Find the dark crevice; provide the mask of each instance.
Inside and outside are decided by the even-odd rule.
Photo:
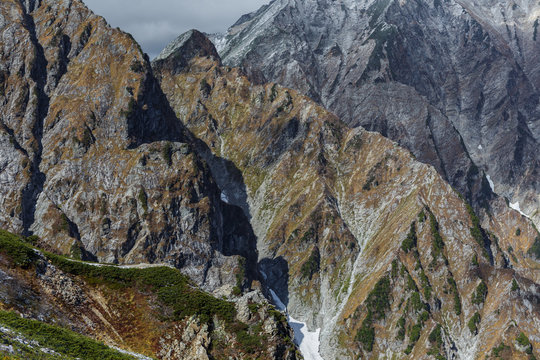
[[[44,121],[47,115],[50,100],[45,91],[45,87],[47,82],[47,61],[45,57],[44,50],[38,40],[34,21],[31,15],[25,12],[24,17],[25,26],[30,35],[31,41],[35,49],[35,59],[33,66],[30,70],[30,76],[36,83],[36,88],[35,95],[37,98],[37,108],[32,132],[36,142],[36,150],[32,158],[31,173],[31,178],[22,195],[22,208],[23,236],[31,235],[30,227],[34,223],[35,217],[36,203],[39,196],[43,190],[43,186],[45,182],[45,176],[39,169],[41,162],[43,149],[42,142]]]

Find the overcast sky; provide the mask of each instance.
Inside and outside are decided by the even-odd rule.
[[[112,25],[132,34],[151,58],[155,57],[168,43],[182,33],[193,28],[209,33],[222,32],[235,23],[242,15],[256,10],[270,0],[138,0],[84,0],[87,6],[97,14],[103,16]]]

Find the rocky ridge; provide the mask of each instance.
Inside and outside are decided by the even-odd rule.
[[[259,291],[252,291],[238,298],[235,303],[212,297],[199,290],[175,269],[164,267],[134,268],[122,268],[108,265],[80,262],[36,250],[16,236],[0,230],[0,310],[16,311],[25,318],[31,318],[84,334],[113,347],[152,358],[176,360],[185,359],[211,359],[225,356],[230,359],[296,359],[295,348],[291,341],[292,332],[286,323],[283,315],[267,302]],[[5,319],[0,315],[0,326]]]
[[[534,225],[496,196],[478,215],[432,167],[416,161],[409,151],[378,134],[348,126],[308,98],[275,84],[252,84],[239,68],[224,67],[214,46],[204,35],[194,30],[180,37],[152,66],[132,38],[91,13],[80,1],[7,1],[0,3],[2,92],[1,190],[0,226],[25,235],[25,239],[3,233],[0,239],[0,306],[5,309],[72,328],[114,345],[160,358],[298,358],[284,315],[264,301],[260,289],[270,299],[274,290],[293,318],[305,321],[311,330],[320,329],[320,353],[326,358],[390,356],[468,358],[497,352],[518,358],[538,354],[539,275],[540,239]],[[89,259],[122,264],[154,264],[144,269],[85,264],[76,259]],[[485,187],[487,179],[480,170],[471,176],[476,186]]]
[[[496,193],[508,199],[539,224],[540,187],[538,182],[539,146],[538,80],[539,76],[537,31],[539,8],[537,2],[458,1],[423,0],[419,1],[367,0],[360,1],[294,0],[276,0],[254,13],[244,16],[223,35],[214,37],[224,63],[230,66],[241,66],[251,79],[258,82],[273,81],[304,93],[334,112],[348,124],[379,132],[412,151],[419,160],[432,165],[478,209],[490,199],[489,189],[482,184],[478,169],[490,175]]]
[[[254,85],[238,69],[221,66],[220,62],[208,57],[195,57],[178,73],[171,73],[166,59],[161,58],[152,65],[175,113],[201,142],[198,146],[227,201],[242,208],[249,219],[258,240],[259,262],[264,284],[275,291],[293,317],[306,322],[312,331],[320,327],[321,355],[328,359],[347,359],[359,357],[402,356],[421,358],[429,354],[459,359],[478,358],[504,344],[509,345],[523,331],[536,351],[540,339],[531,319],[538,316],[537,284],[539,280],[538,263],[529,251],[538,235],[532,223],[516,211],[509,209],[503,199],[497,198],[478,217],[455,190],[443,180],[433,167],[419,163],[408,151],[380,135],[357,128],[352,129],[302,95],[275,84]],[[510,288],[514,278],[519,283],[520,295]],[[521,356],[518,350],[510,350],[514,357]],[[202,47],[209,46],[210,40],[203,40]],[[526,306],[518,299],[528,298]],[[406,247],[407,238],[415,240]],[[427,341],[433,331],[435,340]],[[183,53],[182,44],[175,52]]]
[[[48,240],[40,245],[52,251],[109,263],[167,263],[181,269],[209,291],[224,287],[229,291],[238,284],[233,272],[240,269],[240,257],[255,257],[254,240],[247,230],[239,234],[238,229],[250,226],[240,213],[220,200],[220,193],[204,162],[194,151],[190,135],[176,118],[154,77],[147,57],[130,35],[109,26],[103,18],[94,15],[79,1],[5,1],[0,4],[1,23],[0,70],[1,143],[0,226],[17,233],[34,234]]]

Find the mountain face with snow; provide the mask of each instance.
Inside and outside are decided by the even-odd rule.
[[[512,203],[519,203],[522,211],[540,224],[539,142],[540,128],[539,86],[540,82],[540,36],[538,32],[540,6],[537,1],[399,0],[275,0],[255,13],[244,16],[215,42],[225,65],[241,66],[253,81],[273,81],[306,94],[335,113],[348,124],[379,132],[407,148],[421,161],[432,165],[459,191],[476,206],[484,206],[489,199],[489,188],[476,174],[484,170],[493,180],[496,193],[507,198]]]
[[[496,353],[518,358],[529,356],[512,345],[523,332],[535,354],[540,339],[536,320],[540,310],[538,261],[533,251],[540,238],[533,224],[499,197],[492,198],[489,208],[476,213],[433,167],[417,161],[410,152],[387,138],[359,127],[350,127],[300,93],[271,83],[257,85],[249,81],[241,69],[227,67],[215,56],[193,56],[187,65],[174,66],[175,62],[202,40],[194,32],[189,40],[183,36],[152,64],[155,75],[176,115],[199,141],[195,150],[204,158],[226,200],[241,209],[249,220],[257,241],[259,278],[269,298],[280,308],[285,309],[300,350],[306,359],[348,359],[388,357],[470,359]],[[201,49],[210,46],[207,39],[200,44]],[[489,180],[484,178],[489,191]]]
[[[540,355],[540,235],[532,222],[513,207],[530,215],[526,201],[506,201],[492,192],[504,193],[505,157],[501,155],[499,172],[476,167],[475,155],[451,111],[437,106],[457,102],[472,85],[482,85],[484,100],[479,122],[486,121],[500,83],[471,80],[464,55],[451,60],[462,64],[449,73],[448,93],[396,66],[410,64],[413,58],[395,58],[413,48],[427,52],[422,26],[435,25],[418,17],[428,14],[439,16],[457,28],[474,25],[471,15],[448,2],[433,4],[399,2],[360,4],[355,2],[293,3],[275,1],[253,14],[244,16],[231,30],[259,40],[223,53],[235,38],[218,41],[224,60],[208,37],[194,29],[176,38],[152,64],[131,36],[111,27],[77,0],[4,0],[0,4],[0,351],[23,359],[29,352],[42,357],[81,358],[52,336],[24,332],[27,323],[53,331],[28,319],[54,325],[54,334],[77,339],[72,331],[105,343],[112,358],[295,360],[299,359],[418,358],[474,359],[486,356],[525,359]],[[535,70],[534,53],[523,52],[522,62],[500,60],[498,42],[491,55],[501,67],[493,68],[484,50],[480,51],[478,31],[469,30],[466,42],[473,45],[487,81],[497,69],[520,67],[505,88],[509,95],[497,109],[508,112],[507,129],[511,138],[516,121],[523,131],[521,163],[537,155],[532,146],[535,104],[524,98]],[[366,101],[349,108],[386,127],[373,132],[341,119],[312,99],[325,102],[318,90],[347,91],[338,81],[360,71],[357,83]],[[265,55],[297,83],[299,91],[264,81],[269,75],[248,66],[251,51],[267,51],[264,36],[273,36],[273,52]],[[346,24],[364,26],[372,37],[359,48],[356,58],[366,60],[367,73],[359,61],[347,69],[341,59],[351,55],[359,33],[348,33],[322,62],[326,42]],[[319,67],[304,67],[301,56],[290,62],[283,49],[300,52],[335,76],[335,87],[325,87]],[[527,36],[517,30],[504,56],[513,56]],[[306,31],[320,34],[321,50],[311,52]],[[491,156],[494,146],[511,151],[495,141],[475,148]],[[423,76],[435,76],[444,62],[441,56]],[[444,37],[434,50],[460,45]],[[414,23],[418,16],[416,33],[397,33],[397,21],[407,32]],[[283,35],[293,33],[305,39],[284,44]],[[528,19],[515,8],[516,29]],[[232,58],[242,59],[242,68],[223,65]],[[494,32],[499,31],[496,8],[491,7]],[[29,348],[6,333],[34,341]],[[439,92],[424,96],[420,84]],[[310,26],[295,27],[294,22],[308,19]],[[492,34],[480,41],[490,50]],[[399,144],[420,146],[414,152]],[[449,87],[460,85],[452,98]],[[369,65],[373,53],[381,55]]]

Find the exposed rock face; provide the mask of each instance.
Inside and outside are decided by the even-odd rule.
[[[242,66],[251,79],[274,81],[304,93],[333,111],[348,124],[380,132],[411,150],[420,161],[433,165],[450,183],[476,205],[483,205],[489,191],[478,176],[476,165],[490,175],[498,194],[520,204],[522,210],[540,224],[539,142],[540,132],[539,94],[538,89],[540,69],[538,65],[540,39],[537,35],[540,7],[537,2],[529,1],[510,2],[453,0],[449,1],[430,0],[412,1],[383,0],[341,1],[313,0],[276,0],[252,14],[242,17],[223,38],[215,37],[224,63],[231,66]]]
[[[182,269],[200,284],[212,291],[227,284],[231,287],[237,283],[232,270],[238,268],[236,254],[256,259],[255,242],[249,232],[235,233],[234,227],[249,227],[244,217],[231,218],[232,207],[220,201],[220,193],[201,158],[193,152],[190,135],[176,118],[153,75],[147,57],[129,34],[111,28],[103,19],[94,15],[78,0],[36,2],[4,1],[0,4],[0,111],[0,155],[1,185],[0,226],[16,232],[34,233],[47,240],[45,246],[52,250],[111,263],[168,263]],[[205,56],[205,48],[200,48],[195,54]]]
[[[530,250],[540,246],[540,237],[533,225],[495,196],[478,216],[432,166],[416,161],[409,151],[381,135],[347,125],[303,95],[275,84],[255,85],[237,68],[223,67],[212,42],[195,30],[180,37],[151,65],[131,36],[113,29],[75,0],[9,1],[0,2],[1,138],[0,226],[20,233],[40,235],[39,246],[75,257],[120,263],[168,263],[191,277],[195,284],[168,272],[135,272],[108,268],[101,274],[93,267],[43,253],[2,241],[0,258],[0,306],[45,321],[55,321],[102,340],[144,354],[169,359],[253,358],[298,359],[284,315],[267,304],[258,290],[245,293],[251,280],[261,280],[263,291],[274,290],[295,318],[308,322],[309,329],[321,328],[321,354],[328,359],[374,358],[409,355],[414,359],[440,354],[450,358],[473,358],[496,351],[501,343],[512,347],[501,349],[517,358],[540,348],[539,262]],[[401,24],[401,35],[380,24],[402,21],[399,11],[454,19],[456,27],[479,26],[466,14],[459,16],[447,9],[451,3],[432,5],[404,3],[375,3],[372,23],[358,15],[371,36],[375,30],[390,36],[377,50],[378,36],[366,42],[366,67],[357,76],[359,89],[369,90],[365,105],[354,109],[354,114],[371,113],[378,103],[391,134],[402,143],[421,147],[418,154],[478,201],[488,199],[487,177],[471,163],[457,119],[443,104],[454,104],[435,82],[423,90],[418,79],[394,65],[400,48],[407,54],[410,24]],[[532,64],[525,73],[518,69],[505,94],[509,96],[500,108],[509,113],[508,126],[526,124],[522,161],[534,139],[534,107],[522,112],[524,123],[514,111],[528,101],[521,95],[529,92]],[[239,26],[277,19],[268,11],[285,9],[285,2],[276,1],[256,14],[244,17]],[[486,37],[469,37],[466,43],[498,50]],[[457,83],[482,83],[462,74],[465,61],[456,69]],[[338,46],[331,54],[338,58],[354,47]],[[356,3],[343,2],[342,11],[354,13]],[[369,66],[369,56],[379,53],[379,66]],[[496,81],[483,83],[481,89],[500,89]],[[219,299],[198,291],[196,284],[219,295]],[[358,68],[334,73],[348,79]],[[464,110],[470,105],[464,94],[458,91]],[[25,267],[16,261],[25,255],[32,259]],[[451,38],[440,44],[443,49],[455,44]],[[515,64],[499,60],[510,72]],[[306,93],[320,87],[307,82]],[[388,103],[390,94],[403,100]],[[494,119],[480,115],[479,123]],[[253,70],[252,77],[267,75]],[[337,92],[346,96],[347,85]],[[322,29],[327,17],[319,18]]]
[[[141,284],[116,283],[110,279],[90,275],[88,269],[76,275],[42,255],[35,254],[31,265],[20,267],[10,256],[10,252],[0,245],[0,310],[16,311],[27,318],[33,318],[71,329],[115,347],[160,359],[177,360],[211,359],[221,356],[231,359],[279,359],[296,360],[295,349],[290,339],[292,331],[287,325],[284,317],[269,304],[257,290],[237,299],[236,314],[225,314],[231,316],[227,323],[217,315],[209,319],[196,315],[178,317],[150,287]],[[150,269],[129,269],[131,276]],[[0,236],[5,237],[5,233],[1,231]],[[251,337],[251,343],[245,341]],[[220,300],[223,305],[227,302]]]
[[[321,328],[321,353],[325,359],[342,359],[402,356],[408,352],[412,358],[423,358],[430,352],[460,359],[481,357],[502,343],[510,344],[522,330],[531,340],[536,353],[540,336],[532,324],[538,322],[538,262],[526,254],[538,234],[530,222],[506,205],[503,199],[494,199],[489,213],[483,210],[481,224],[472,210],[432,167],[415,161],[408,151],[382,136],[359,128],[351,129],[307,98],[274,84],[254,85],[238,70],[220,66],[218,61],[196,56],[182,72],[174,74],[157,62],[153,66],[162,87],[177,115],[201,142],[198,146],[228,201],[244,209],[258,238],[259,265],[267,286],[275,290],[294,318],[307,322],[311,330]],[[402,245],[414,222],[414,241],[410,249]],[[514,277],[524,292],[519,295],[510,287]],[[440,324],[441,340],[427,341]],[[467,325],[477,312],[481,319],[472,329]],[[402,316],[404,336],[396,340]],[[528,305],[516,300],[522,296],[529,299]],[[173,52],[182,52],[181,45]]]

